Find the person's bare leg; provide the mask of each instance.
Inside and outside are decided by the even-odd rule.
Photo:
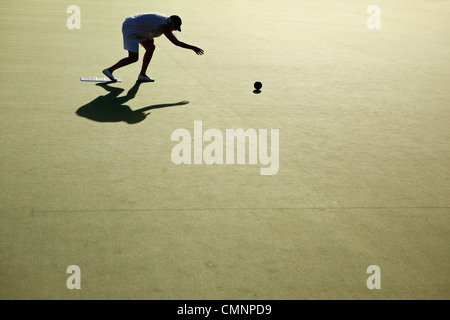
[[[154,50],[155,50],[154,40],[152,39],[151,39],[141,42],[142,46],[144,47],[146,51],[143,58],[141,72],[140,70],[140,75],[146,77],[146,72],[149,64],[152,58]]]
[[[112,66],[106,69],[112,73],[116,70],[127,65],[137,62],[139,58],[139,54],[134,52],[128,51],[129,55],[128,57],[122,59]]]

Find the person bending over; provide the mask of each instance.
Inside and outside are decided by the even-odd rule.
[[[141,13],[126,18],[122,25],[122,29],[124,49],[128,51],[128,56],[120,60],[112,66],[103,70],[103,73],[112,81],[118,81],[113,75],[113,71],[138,61],[139,57],[139,44],[141,44],[145,50],[141,70],[137,80],[144,82],[152,82],[155,80],[147,76],[146,72],[153,55],[155,49],[154,38],[161,36],[163,34],[175,45],[184,48],[192,50],[198,55],[203,55],[204,51],[201,48],[179,41],[172,32],[181,30],[182,19],[176,15],[167,16],[157,13]]]

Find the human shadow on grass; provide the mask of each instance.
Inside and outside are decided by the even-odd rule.
[[[92,101],[80,107],[76,112],[77,115],[98,122],[125,122],[129,124],[134,124],[143,121],[150,114],[149,110],[180,105],[184,105],[189,103],[189,101],[182,101],[175,103],[159,104],[149,106],[135,110],[132,110],[129,106],[124,104],[134,98],[136,95],[142,82],[137,81],[133,87],[129,90],[125,96],[118,97],[125,89],[110,86],[106,83],[99,83],[97,85],[102,87],[110,93],[98,97]]]

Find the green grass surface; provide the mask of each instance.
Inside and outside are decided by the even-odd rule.
[[[27,1],[19,0],[0,3],[0,108],[1,146],[0,189],[0,299],[448,299],[450,290],[450,169],[450,62],[449,1],[362,1],[252,0],[206,1]],[[273,176],[260,175],[261,165],[175,165],[171,159],[173,130],[186,127],[193,134],[194,121],[202,121],[203,129],[279,129],[279,171]],[[123,82],[101,86],[80,80],[81,76],[102,76],[101,71],[126,55],[122,46],[121,23],[129,14],[155,12],[180,15],[183,20],[182,32],[176,34],[180,40],[205,49],[204,57],[174,46],[163,36],[155,40],[156,50],[148,72],[157,82],[136,84],[141,61],[114,72]],[[381,7],[381,30],[368,30],[366,8],[374,3]],[[81,8],[81,30],[68,30],[66,8],[74,3]],[[66,268],[77,264],[81,270],[81,290],[68,290]],[[366,268],[377,264],[381,270],[381,290],[368,290]],[[144,108],[149,115],[129,121],[131,112]],[[264,83],[261,94],[252,93],[255,80]]]

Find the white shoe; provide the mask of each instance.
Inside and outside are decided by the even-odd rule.
[[[104,73],[102,74],[105,74],[111,81],[116,82],[117,80],[108,69],[104,69],[102,72]]]
[[[138,77],[138,81],[145,82],[154,82],[155,80],[147,76],[145,76],[139,75]]]

